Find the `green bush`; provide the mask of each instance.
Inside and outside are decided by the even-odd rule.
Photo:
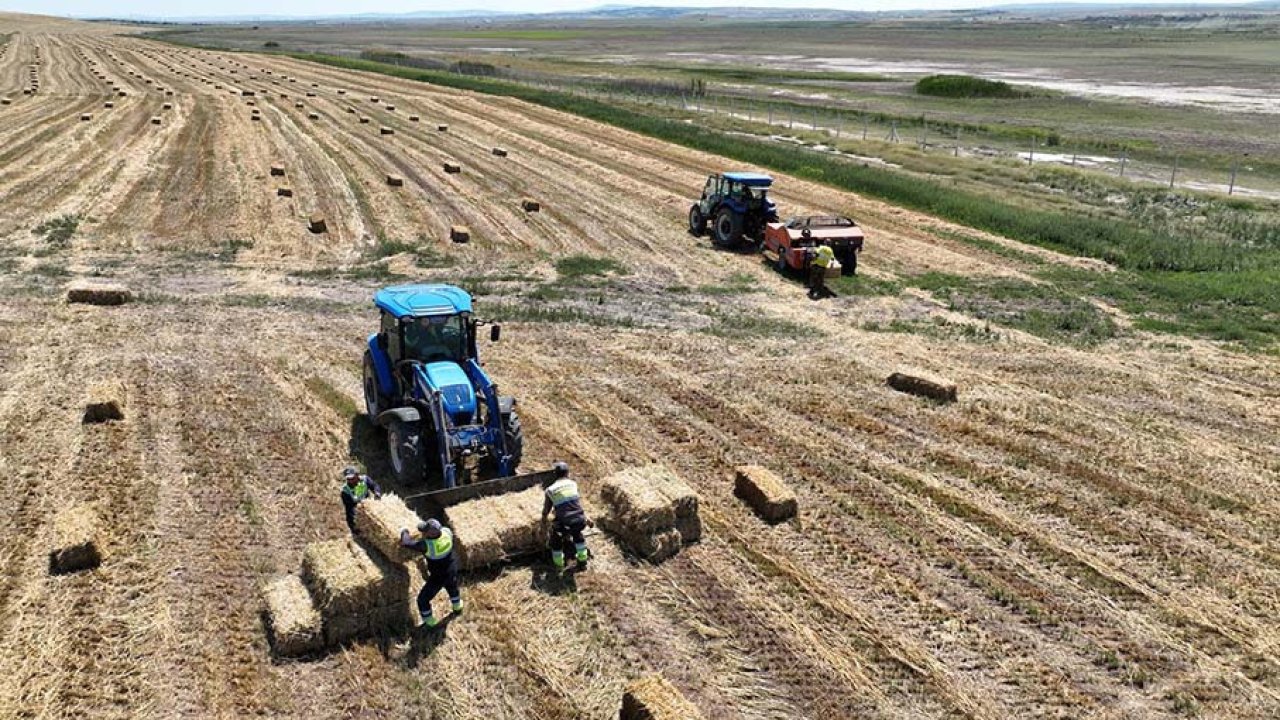
[[[962,98],[1025,98],[1031,94],[1001,81],[992,81],[972,76],[940,74],[921,78],[915,85],[915,90],[918,94],[945,97]]]
[[[75,234],[82,219],[79,214],[67,214],[47,220],[39,224],[32,230],[33,234],[43,238],[49,245],[58,248],[65,248]]]

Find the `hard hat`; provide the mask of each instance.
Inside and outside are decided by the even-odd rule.
[[[344,478],[347,479],[358,477],[358,472],[356,468],[351,466],[345,467],[342,473]]]
[[[561,478],[566,477],[569,473],[569,468],[568,464],[562,461],[558,461],[553,464],[554,472],[557,478]]]
[[[423,533],[426,537],[433,539],[441,537],[442,531],[442,527],[440,522],[434,518],[418,524],[418,530]]]

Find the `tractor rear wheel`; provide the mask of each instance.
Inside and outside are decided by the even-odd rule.
[[[689,232],[696,237],[700,237],[705,234],[707,227],[707,218],[703,215],[699,206],[696,204],[691,207],[689,214]]]
[[[427,449],[422,446],[422,429],[420,423],[410,423],[395,419],[390,422],[387,432],[388,450],[391,467],[397,481],[403,485],[421,483],[425,476],[424,455]]]
[[[371,422],[376,423],[377,416],[390,405],[387,397],[380,392],[377,378],[370,351],[366,350],[363,362],[363,385],[367,416]]]
[[[723,207],[716,216],[714,231],[716,245],[726,248],[734,248],[740,243],[743,232],[743,218],[728,207]]]

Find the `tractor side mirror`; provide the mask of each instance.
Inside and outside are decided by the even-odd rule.
[[[491,326],[490,332],[490,336],[491,342],[497,342],[500,340],[501,330],[501,326],[496,324]]]

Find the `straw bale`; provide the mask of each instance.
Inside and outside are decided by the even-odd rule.
[[[150,119],[151,124],[156,125],[162,125],[162,120],[159,116],[155,116]]]
[[[308,226],[309,231],[315,234],[318,234],[327,232],[327,224],[323,215],[319,213],[315,213],[310,216]]]
[[[331,619],[407,601],[410,584],[410,566],[389,561],[376,551],[372,552],[353,538],[335,540],[312,543],[304,551],[302,566],[302,578],[311,592],[322,615],[327,622]]]
[[[501,157],[505,157],[508,155],[508,151],[504,148],[500,147],[494,147],[491,152],[494,156]]]
[[[381,126],[379,130],[380,134],[385,136],[390,135],[394,135],[395,131],[393,128],[385,126]]]
[[[610,507],[609,519],[619,532],[628,531],[641,534],[673,527],[676,519],[675,507],[671,500],[652,479],[663,472],[670,472],[656,465],[639,468],[629,468],[605,478],[601,488],[601,496]]]
[[[906,393],[929,398],[942,402],[953,402],[957,400],[957,388],[955,384],[941,379],[920,374],[909,374],[901,372],[894,372],[887,380],[887,384],[894,389]]]
[[[384,106],[384,109],[389,112],[393,112],[396,110],[396,106],[394,105],[389,104]]]
[[[795,494],[777,475],[767,468],[753,465],[736,467],[734,494],[751,506],[760,517],[769,522],[778,522],[794,516],[797,511],[797,499]]]
[[[452,225],[450,231],[450,239],[456,243],[467,243],[470,239],[470,234],[467,226],[459,225]]]
[[[386,175],[386,182],[388,186],[395,187],[399,187],[403,186],[404,182],[403,178],[399,176],[391,174]]]
[[[165,103],[161,106],[163,110],[170,110],[174,107],[172,103]]]
[[[283,165],[272,165],[270,168],[270,176],[285,176],[285,169]]]
[[[411,122],[419,122],[421,118],[417,115],[411,115],[407,118]]]
[[[295,109],[302,109],[305,107],[305,103],[299,101],[294,103],[296,104],[294,105]]]
[[[444,172],[451,174],[461,173],[461,168],[460,164],[453,162],[445,161],[443,165]]]
[[[88,390],[82,422],[86,424],[103,422],[111,420],[122,420],[125,403],[126,390],[123,382],[116,380],[106,380],[91,385]]]
[[[293,197],[293,189],[286,187],[277,187],[277,195],[281,197]]]
[[[694,543],[700,541],[703,533],[703,527],[699,516],[695,515],[676,519],[675,528],[679,533],[684,544]]]
[[[87,113],[83,113],[80,117],[80,121],[86,122],[92,120],[92,114]]]
[[[535,487],[516,493],[474,499],[447,509],[448,522],[453,531],[460,564],[465,569],[473,569],[498,562],[506,558],[537,552],[545,546],[541,520],[544,495],[542,489]]]
[[[366,116],[360,116],[359,119],[359,123],[362,124],[367,124],[370,122],[370,118]]]
[[[106,283],[76,282],[68,286],[66,296],[68,303],[78,303],[96,305],[122,305],[132,300],[132,293],[127,287],[118,284]]]
[[[308,114],[308,119],[311,120],[318,120],[320,119],[320,115],[318,113],[312,112]]]
[[[307,588],[297,574],[290,574],[275,579],[265,584],[262,591],[266,609],[268,640],[275,653],[281,656],[294,657],[320,651],[324,645],[324,637],[322,619]]]
[[[667,468],[657,465],[646,468],[649,479],[672,504],[676,517],[681,518],[696,517],[698,510],[698,497],[695,491],[684,481]]]
[[[700,720],[704,717],[698,709],[683,696],[681,692],[662,676],[653,674],[632,681],[625,686],[619,720]]]
[[[415,512],[408,508],[402,499],[393,493],[386,493],[379,499],[369,498],[357,505],[355,515],[355,527],[361,538],[371,545],[386,558],[394,562],[406,562],[416,559],[416,553],[402,546],[400,542],[400,530],[406,529],[413,533],[417,533],[417,526],[421,519]]]
[[[447,132],[449,127],[447,124],[441,124],[437,126],[438,131],[443,132]]]
[[[525,198],[521,200],[521,208],[527,212],[536,212],[540,211],[540,203],[536,200],[529,198]]]
[[[627,547],[641,557],[654,563],[659,563],[677,554],[683,546],[683,538],[679,530],[674,527],[648,533],[623,532],[619,536]]]
[[[114,108],[114,102],[106,101],[108,102],[104,102],[103,107],[107,109],[111,109]]]
[[[48,555],[49,559],[49,573],[54,574],[63,574],[96,567],[102,562],[102,552],[99,542],[100,530],[100,517],[91,505],[77,505],[60,511],[53,519],[52,524],[53,535]]]

